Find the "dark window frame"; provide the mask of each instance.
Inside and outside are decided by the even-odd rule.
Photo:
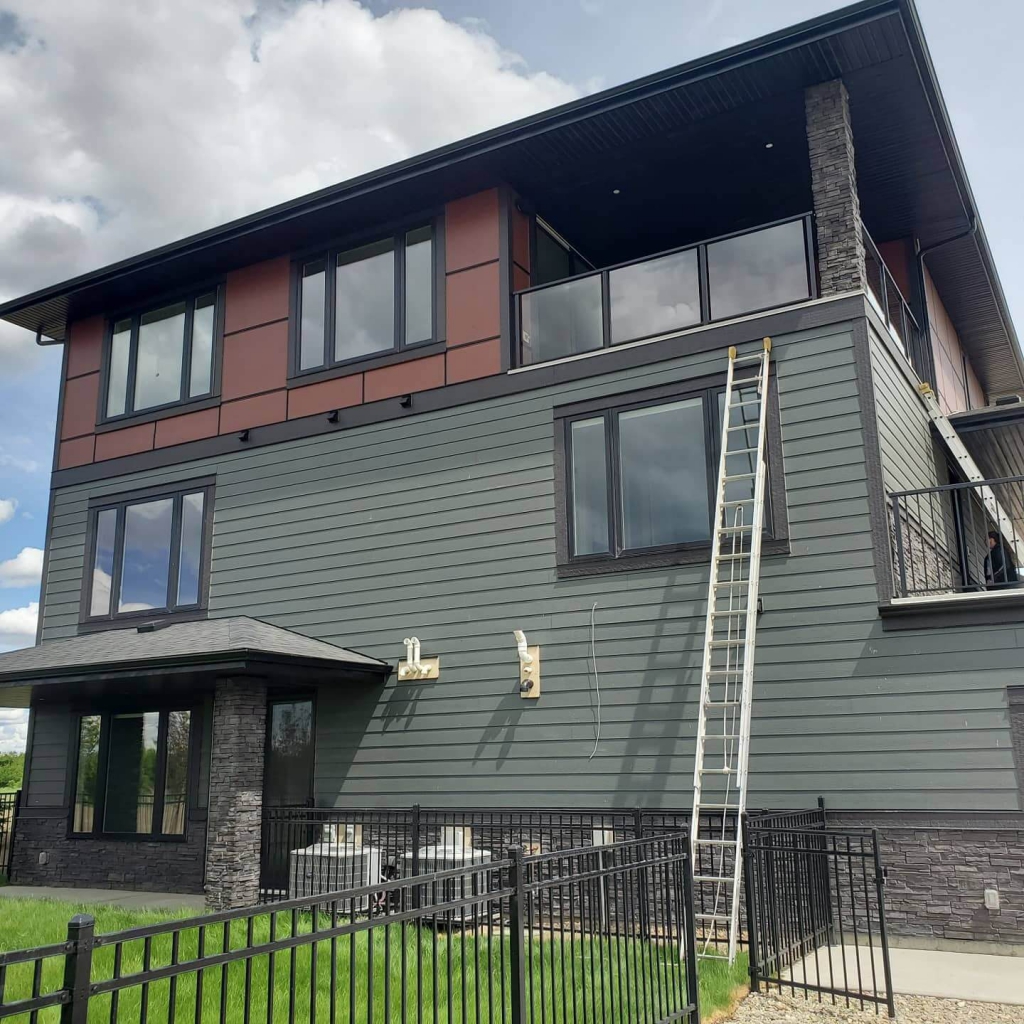
[[[112,428],[153,421],[194,408],[206,408],[218,403],[221,390],[225,305],[225,281],[221,278],[188,289],[162,295],[144,304],[122,309],[107,317],[105,321],[96,427]],[[179,399],[138,410],[133,409],[137,367],[139,326],[143,315],[180,302],[186,302]],[[187,395],[191,374],[192,340],[196,299],[211,293],[215,294],[211,362],[210,388],[201,395]],[[124,413],[107,416],[108,395],[111,377],[111,366],[114,326],[125,319],[132,322],[130,338]]]
[[[104,701],[97,707],[74,707],[72,713],[73,726],[69,747],[67,838],[75,840],[93,840],[135,842],[181,843],[188,841],[190,824],[197,802],[203,727],[202,705],[194,701],[140,698],[126,701]],[[157,770],[154,782],[153,830],[147,833],[110,832],[103,829],[108,771],[110,720],[117,715],[158,713],[160,717],[157,745]],[[184,831],[179,834],[162,833],[156,826],[162,826],[165,793],[167,721],[170,713],[185,711],[190,714]],[[82,718],[100,717],[100,734],[98,742],[96,788],[93,804],[93,828],[88,831],[75,831],[75,811],[77,791]]]
[[[293,691],[274,688],[268,693],[265,728],[265,753],[269,755],[272,740],[273,706],[283,704],[291,704],[307,702],[311,704],[311,759],[310,784],[307,805],[311,807],[315,805],[317,740],[317,690],[298,689]],[[276,806],[266,802],[267,787],[265,778],[263,792],[264,806]]]
[[[400,221],[375,232],[350,236],[293,255],[291,266],[288,354],[288,383],[290,387],[320,381],[443,351],[446,335],[446,312],[445,301],[446,281],[444,212],[433,212]],[[338,255],[381,242],[392,242],[394,259],[394,345],[390,348],[340,360],[335,358],[336,276]],[[429,227],[431,234],[431,337],[407,344],[404,334],[406,321],[405,266],[406,236],[411,232]],[[300,363],[303,266],[322,260],[325,264],[324,359],[319,365],[302,369]]]
[[[709,561],[712,544],[711,536],[707,540],[633,549],[621,547],[622,528],[620,503],[621,481],[616,451],[618,414],[635,409],[654,407],[697,397],[703,398],[705,438],[713,442],[705,446],[705,462],[708,475],[708,524],[712,524],[721,440],[721,426],[717,409],[718,397],[724,392],[726,380],[723,373],[676,384],[662,385],[554,409],[555,458],[556,568],[560,577],[582,576]],[[584,555],[573,555],[572,423],[604,416],[605,420],[605,453],[610,551]],[[781,439],[781,426],[776,375],[773,366],[770,373],[766,433],[769,488],[766,495],[766,524],[762,546],[763,555],[789,552],[789,533]]]
[[[115,495],[94,498],[89,503],[87,529],[79,612],[79,632],[103,629],[145,621],[184,621],[207,616],[212,544],[212,535],[215,482],[214,478],[203,478],[170,487],[153,487]],[[117,605],[121,582],[126,508],[132,505],[163,499],[173,499],[168,577],[168,597],[178,581],[182,500],[184,496],[199,492],[204,494],[202,529],[199,565],[199,589],[198,602],[130,612],[117,612]],[[91,615],[92,582],[100,512],[117,510],[113,555],[113,568],[109,608],[105,615]]]

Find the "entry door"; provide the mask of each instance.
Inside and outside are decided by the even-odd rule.
[[[278,806],[303,807],[312,805],[314,757],[314,707],[312,699],[272,700],[268,706],[268,730],[265,763],[264,806]]]

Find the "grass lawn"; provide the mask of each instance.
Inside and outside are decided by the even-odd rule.
[[[252,1024],[313,1020],[375,1024],[405,1021],[415,1024],[483,1024],[488,1021],[509,1021],[510,980],[508,934],[500,927],[445,931],[400,923],[326,940],[205,970],[198,987],[196,973],[169,980],[123,989],[114,1008],[109,993],[90,1000],[90,1021],[200,1022],[224,1019],[242,1022],[247,1001]],[[532,1005],[531,1022],[550,1024],[658,1020],[685,1003],[685,972],[674,945],[636,939],[587,937],[578,935],[533,940],[527,972],[527,1003]],[[144,911],[52,901],[0,899],[0,952],[63,941],[68,920],[78,912],[95,916],[97,934],[189,917],[190,911]],[[745,956],[732,967],[721,961],[703,961],[698,980],[704,1022],[731,1005],[747,977]],[[247,946],[245,922],[234,922],[228,935],[222,924],[208,927],[203,938],[205,955]],[[2,999],[8,1002],[31,995],[32,965],[9,965]],[[313,915],[284,913],[277,915],[275,939],[312,931]],[[146,952],[141,939],[122,945],[121,975],[141,970]],[[92,982],[113,977],[113,946],[94,951]],[[43,964],[41,992],[51,992],[62,987],[62,960],[54,957]],[[147,952],[151,968],[171,963],[171,937],[154,937]],[[176,956],[183,962],[197,955],[198,928],[181,932]],[[270,915],[254,919],[251,942],[256,945],[271,938]],[[59,1009],[41,1011],[38,1024],[58,1024]],[[267,993],[273,978],[272,1018],[268,1016]],[[336,1018],[331,1017],[332,978],[334,982]],[[318,926],[328,927],[329,916],[321,915]],[[28,1014],[8,1019],[28,1024]],[[144,997],[147,1013],[140,1017]]]

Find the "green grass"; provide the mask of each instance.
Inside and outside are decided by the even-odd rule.
[[[253,1024],[268,1021],[267,991],[272,988],[273,1022],[289,1022],[289,994],[294,976],[295,1021],[329,1020],[333,960],[337,1024],[388,1024],[404,1020],[413,1024],[449,1024],[478,1024],[491,1020],[510,1020],[510,973],[508,935],[494,925],[489,942],[487,929],[448,932],[395,923],[331,940],[303,944],[295,950],[254,956],[249,969],[249,1010]],[[631,1021],[664,1017],[684,1003],[685,972],[674,945],[655,941],[578,936],[536,938],[528,950],[527,994],[536,1024],[570,1024],[574,1020]],[[188,917],[189,911],[143,911],[104,906],[77,906],[63,901],[0,900],[0,952],[63,941],[69,918],[80,912],[94,915],[98,934]],[[222,1001],[229,1021],[243,1021],[247,969],[244,961],[203,970],[201,992],[194,972],[176,979],[173,1013],[169,1013],[170,981],[151,982],[145,995],[150,1022],[219,1021]],[[702,961],[699,983],[703,1019],[728,1006],[747,975],[745,959],[732,967],[719,961]],[[138,985],[121,991],[114,1018],[109,995],[92,998],[89,1021],[139,1022],[143,989]],[[204,952],[209,955],[246,945],[245,923],[233,922],[227,937],[222,924],[206,928]],[[5,1001],[29,996],[32,984],[31,965],[11,965],[7,970]],[[121,975],[143,969],[144,945],[139,939],[122,946]],[[113,976],[113,949],[109,946],[94,951],[92,982]],[[62,986],[62,959],[45,961],[41,991],[52,992]],[[150,943],[150,967],[171,963],[171,937],[159,936]],[[198,928],[181,932],[177,957],[184,962],[198,954]],[[270,915],[262,914],[253,922],[253,944],[270,940]],[[292,935],[292,914],[278,914],[275,939]],[[312,914],[295,915],[295,934],[309,934],[313,925]],[[59,1010],[47,1009],[39,1013],[39,1024],[58,1024]],[[646,992],[637,991],[636,978],[647,978]],[[350,1017],[350,994],[354,985],[355,1017]],[[401,980],[406,979],[404,1018]],[[318,926],[327,927],[330,920],[322,914]],[[27,1014],[9,1020],[27,1024]]]

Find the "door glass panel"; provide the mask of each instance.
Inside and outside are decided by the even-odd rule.
[[[181,302],[142,315],[139,330],[134,402],[134,409],[137,411],[178,401],[181,397],[181,382],[186,304]]]
[[[707,540],[710,535],[708,501],[708,478],[703,399],[696,398],[669,404],[628,411],[619,414],[619,444],[623,545],[626,550]]]
[[[185,830],[190,730],[190,711],[169,711],[167,718],[166,761],[162,831],[166,835],[183,835]]]
[[[125,510],[124,547],[118,612],[126,612],[165,608],[167,604],[167,593],[171,540],[173,499],[168,498],[127,506]]]
[[[395,348],[395,267],[394,244],[391,239],[338,255],[336,271],[335,360],[342,361]]]
[[[114,558],[117,513],[115,509],[107,509],[98,513],[96,523],[96,540],[90,603],[90,616],[101,616],[109,614]]]
[[[111,715],[107,754],[107,782],[104,806],[104,831],[116,833],[151,833],[153,824],[159,716],[157,712]]]
[[[586,555],[607,552],[609,548],[607,467],[605,437],[605,419],[601,418],[574,421],[571,427],[573,555]]]
[[[73,832],[92,832],[94,824],[94,812],[97,784],[99,747],[101,728],[101,716],[83,716],[80,721],[73,827]]]
[[[270,703],[269,745],[266,759],[264,803],[271,806],[306,806],[312,795],[313,769],[313,703],[309,700]]]

